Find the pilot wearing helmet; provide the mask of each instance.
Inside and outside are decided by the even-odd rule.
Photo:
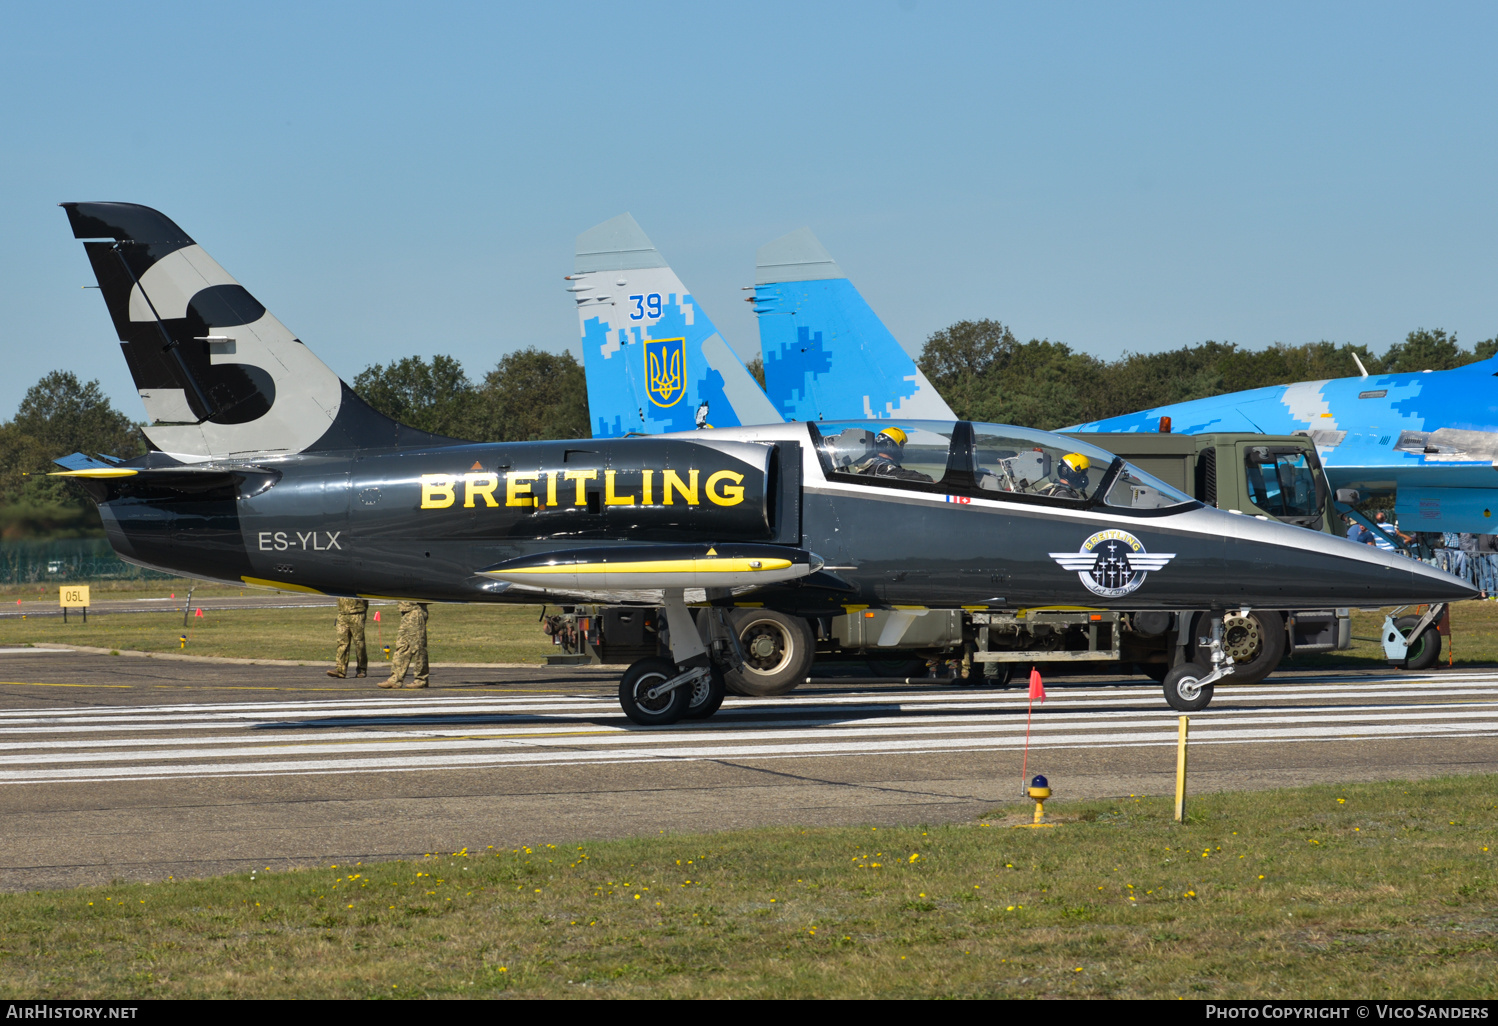
[[[1090,461],[1085,455],[1078,453],[1068,453],[1055,463],[1056,480],[1048,483],[1039,489],[1038,494],[1059,498],[1082,499],[1088,495]]]
[[[861,475],[931,483],[933,479],[925,474],[903,468],[903,452],[907,437],[906,433],[897,427],[890,426],[877,433],[868,455],[850,468],[855,473]]]

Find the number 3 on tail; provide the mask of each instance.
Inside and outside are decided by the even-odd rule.
[[[654,293],[647,295],[629,295],[628,300],[634,304],[634,308],[629,317],[633,320],[643,319],[647,316],[652,319],[660,318],[662,311],[662,298],[660,294]]]

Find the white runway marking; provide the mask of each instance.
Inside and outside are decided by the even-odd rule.
[[[729,699],[714,719],[651,731],[628,724],[613,699],[560,696],[349,695],[322,700],[14,710],[0,712],[0,783],[92,782],[184,778],[460,770],[516,766],[865,756],[1014,750],[1024,744],[1026,693],[974,690],[826,692],[809,691],[771,700]],[[1498,737],[1498,673],[1397,674],[1349,681],[1302,676],[1276,683],[1219,690],[1213,706],[1192,716],[1195,744],[1267,744],[1419,738]],[[1030,744],[1036,748],[1094,748],[1174,745],[1177,719],[1154,687],[1054,688],[1049,702],[1035,707]]]

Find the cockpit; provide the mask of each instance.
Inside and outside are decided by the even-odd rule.
[[[830,479],[957,496],[1012,500],[1077,508],[1101,506],[1144,513],[1198,506],[1197,500],[1094,445],[1047,432],[1013,426],[968,422],[870,420],[813,423],[809,425],[823,468]]]

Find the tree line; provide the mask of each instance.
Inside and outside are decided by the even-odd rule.
[[[928,337],[917,363],[959,418],[1052,429],[1183,401],[1268,386],[1360,375],[1355,357],[1370,374],[1446,370],[1498,354],[1498,338],[1484,340],[1469,351],[1443,329],[1417,329],[1377,357],[1367,346],[1321,342],[1296,345],[1277,343],[1263,350],[1244,350],[1232,343],[1210,341],[1160,353],[1127,353],[1112,362],[1074,351],[1064,343],[1039,338],[1021,344],[1008,327],[995,320],[960,321]]]
[[[1216,340],[1155,354],[1130,353],[1109,362],[1044,338],[1020,343],[1010,329],[996,320],[960,321],[929,336],[917,362],[957,415],[968,419],[1050,429],[1181,401],[1265,386],[1359,374],[1354,354],[1370,374],[1449,369],[1498,354],[1498,337],[1468,349],[1443,330],[1417,329],[1379,356],[1364,346],[1323,342],[1249,350]],[[456,357],[413,357],[368,366],[353,379],[353,389],[375,408],[409,426],[456,438],[500,442],[590,436],[584,369],[570,353],[551,353],[528,347],[507,355],[478,381],[469,377]],[[81,383],[73,373],[55,370],[28,389],[14,417],[0,425],[0,539],[97,536],[103,533],[95,508],[75,482],[48,476],[53,458],[77,451],[129,458],[147,451],[140,426],[111,405],[96,381]],[[763,368],[757,356],[748,367],[763,388]]]

